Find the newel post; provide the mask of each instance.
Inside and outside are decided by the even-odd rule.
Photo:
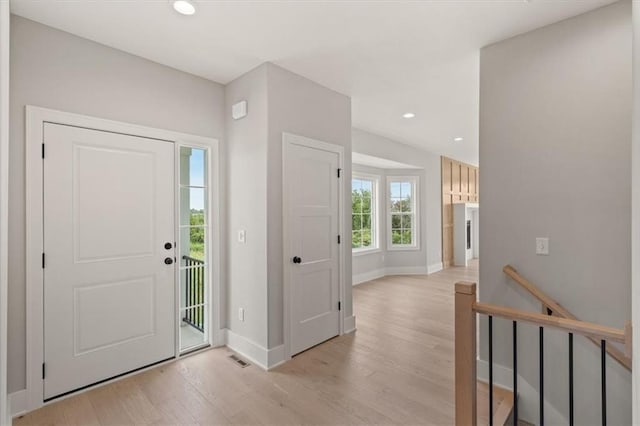
[[[460,282],[455,284],[455,425],[460,426],[477,426],[477,409],[476,342],[476,314],[473,310],[473,306],[476,301],[476,283]]]

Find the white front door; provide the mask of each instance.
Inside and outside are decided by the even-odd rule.
[[[288,223],[283,224],[288,228],[288,263],[290,310],[290,355],[296,354],[335,336],[340,333],[339,290],[339,248],[338,244],[339,222],[339,180],[338,175],[339,153],[310,147],[292,142],[285,145],[285,196],[288,206]]]
[[[174,144],[170,142],[63,125],[46,123],[44,127],[45,158],[43,162],[44,172],[44,390],[45,400],[175,356],[174,169]]]

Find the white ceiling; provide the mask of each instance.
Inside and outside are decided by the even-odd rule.
[[[11,0],[12,12],[25,17],[137,55],[225,84],[265,61],[270,61],[353,98],[353,127],[476,164],[478,160],[478,100],[479,48],[492,43],[584,12],[614,2],[610,0],[533,0],[335,1],[300,0],[296,1],[217,1],[197,0],[197,13],[190,17],[177,15],[168,0]],[[415,112],[416,118],[409,120],[402,118],[404,112]],[[465,137],[464,142],[453,142],[453,137]]]

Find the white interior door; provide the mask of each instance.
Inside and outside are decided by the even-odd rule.
[[[338,153],[291,143],[286,145],[285,165],[286,173],[285,197],[288,201],[288,221],[285,225],[289,231],[288,258],[290,297],[290,350],[292,355],[298,353],[339,334],[340,330],[339,305],[339,248],[338,244],[339,222],[339,179],[337,174],[339,165]]]
[[[174,356],[175,352],[174,173],[174,144],[169,142],[82,128],[46,123],[44,129],[46,156],[44,160],[44,322],[45,400]]]

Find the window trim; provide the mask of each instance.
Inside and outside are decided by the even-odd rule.
[[[379,215],[379,196],[380,176],[372,174],[353,171],[352,174],[351,193],[353,193],[353,180],[355,179],[368,180],[372,182],[372,191],[371,214],[372,244],[368,247],[352,248],[352,255],[362,255],[369,254],[381,251],[379,234],[380,236]],[[353,208],[352,206],[350,215],[353,221]]]
[[[420,250],[420,239],[419,190],[419,183],[420,177],[415,175],[407,176],[387,176],[386,183],[386,199],[387,233],[387,251],[413,251]],[[412,234],[413,240],[412,244],[393,244],[392,235],[392,220],[390,187],[393,182],[410,182],[412,185],[412,211],[413,215],[412,226]]]

